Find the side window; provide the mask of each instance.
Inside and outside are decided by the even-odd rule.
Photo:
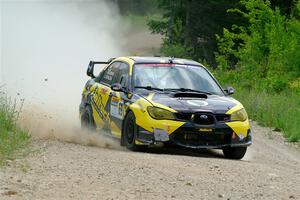
[[[129,65],[125,63],[121,63],[119,66],[119,70],[113,82],[114,83],[119,83],[124,87],[126,87],[128,85],[129,75]]]
[[[105,84],[110,85],[114,83],[114,80],[117,75],[119,71],[119,68],[121,64],[121,62],[115,62],[113,63],[107,68],[102,77],[100,82]]]

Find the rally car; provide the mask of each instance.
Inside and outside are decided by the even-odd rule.
[[[106,62],[98,62],[90,61],[86,74],[92,78],[86,82],[82,95],[82,101],[80,105],[81,126],[98,131],[103,129],[112,136],[120,139],[121,144],[131,150],[136,150],[158,144],[176,145],[189,148],[209,148],[222,149],[225,157],[233,159],[241,159],[245,155],[247,148],[251,143],[251,132],[247,114],[242,104],[230,96],[235,91],[230,87],[223,89],[210,72],[201,64],[191,60],[163,57],[121,57],[111,59]],[[94,66],[105,65],[104,69],[98,74],[94,75]]]

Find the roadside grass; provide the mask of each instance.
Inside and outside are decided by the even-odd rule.
[[[236,86],[236,92],[233,97],[240,101],[245,107],[250,118],[256,121],[262,126],[273,127],[277,131],[281,131],[288,141],[293,142],[300,141],[300,97],[296,94],[288,91],[278,94],[267,93],[266,91],[257,91],[253,89],[243,89]]]
[[[28,132],[22,130],[17,126],[16,122],[19,116],[19,112],[16,106],[16,102],[7,97],[5,93],[0,91],[0,167],[6,164],[7,161],[15,160],[17,158],[22,158],[30,152],[30,148],[31,138]]]

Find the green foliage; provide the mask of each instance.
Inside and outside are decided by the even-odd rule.
[[[244,22],[241,20],[236,20],[236,16],[227,13],[226,9],[235,7],[237,5],[237,1],[231,0],[222,0],[218,1],[212,0],[205,1],[191,0],[155,0],[158,7],[163,13],[162,18],[149,20],[148,24],[149,28],[153,33],[162,34],[164,38],[163,48],[161,50],[164,55],[169,56],[175,56],[180,55],[186,58],[192,58],[196,60],[206,60],[210,65],[214,66],[215,64],[214,52],[216,49],[216,41],[215,34],[222,32],[223,27],[230,27],[232,21],[237,21]],[[179,54],[169,54],[174,52],[174,47],[179,47],[181,47]],[[184,53],[181,50],[185,48],[188,50]]]
[[[238,46],[241,44],[238,42],[242,41],[242,37],[241,39],[242,34],[237,34],[229,31],[228,29],[224,28],[223,32],[223,36],[221,36],[217,34],[216,36],[218,43],[218,47],[219,51],[215,53],[217,62],[218,62],[218,69],[225,70],[229,70],[234,68],[237,62],[238,54]]]
[[[184,45],[176,44],[170,44],[164,43],[161,48],[161,52],[165,53],[164,54],[169,56],[181,58],[185,58],[190,59],[189,55],[187,54],[192,50],[188,48],[183,46]]]
[[[275,128],[277,130],[281,130],[286,138],[291,142],[295,142],[300,140],[300,123],[298,123],[300,120],[300,105],[299,96],[289,92],[284,92],[284,95],[272,94],[265,91],[247,90],[248,89],[237,88],[237,93],[234,97],[241,101],[246,108],[249,114],[251,119],[258,121],[261,125]]]
[[[149,21],[148,26],[153,33],[163,34],[164,38],[161,50],[166,56],[186,57],[201,61],[206,61],[210,66],[215,67],[215,61],[219,64],[215,71],[220,82],[227,85],[231,85],[237,88],[237,98],[244,104],[252,118],[267,126],[272,126],[283,130],[286,137],[293,141],[300,140],[300,122],[299,110],[300,98],[300,2],[291,0],[243,0],[239,1],[229,0],[211,0],[205,1],[199,0],[156,0],[158,7],[164,12],[162,18]]]
[[[213,70],[214,74],[221,84],[225,86],[233,86],[236,92],[233,97],[242,102],[245,107],[250,118],[256,121],[261,125],[269,127],[273,127],[274,129],[282,131],[284,135],[289,141],[293,142],[300,141],[300,123],[298,123],[300,120],[300,95],[290,90],[286,90],[278,94],[274,93],[270,93],[268,89],[263,88],[257,89],[250,87],[246,87],[240,82],[240,77],[241,75],[239,70],[231,70],[227,71],[219,70]],[[297,84],[300,84],[300,78]]]
[[[238,12],[249,21],[249,27],[242,27],[234,26],[230,31],[224,28],[223,36],[217,36],[218,42],[219,53],[216,54],[221,69],[225,69],[232,68],[232,59],[234,58],[238,61],[236,65],[239,69],[240,77],[238,81],[242,83],[245,87],[260,88],[275,92],[280,92],[289,89],[297,90],[297,88],[291,88],[291,83],[300,76],[300,23],[295,16],[288,18],[282,15],[279,9],[273,10],[269,1],[253,0],[242,0],[241,2],[247,11],[236,9],[231,9],[230,12]],[[294,13],[298,12],[297,8]]]
[[[153,0],[114,0],[114,4],[115,2],[118,6],[121,14],[123,15],[127,15],[131,14],[136,15],[147,15],[159,12],[153,3]]]
[[[149,20],[147,24],[152,32],[152,33],[156,34],[160,34],[162,35],[166,34],[166,30],[168,25],[168,22],[166,20],[162,20],[153,19]]]
[[[254,26],[249,29],[257,29],[258,33],[262,31],[267,34],[265,27],[267,23],[272,22],[273,12],[275,7],[279,7],[280,11],[278,10],[279,15],[290,16],[294,7],[294,0],[273,0],[269,1],[257,0],[244,1],[232,0],[155,0],[158,10],[162,12],[162,17],[149,20],[148,25],[150,30],[154,33],[163,35],[165,40],[163,46],[183,46],[193,50],[185,53],[184,57],[190,57],[196,60],[206,60],[209,65],[216,67],[216,61],[225,68],[233,68],[237,63],[239,57],[229,49],[236,51],[243,44],[243,34],[248,34],[247,30],[240,30],[240,28],[248,27],[249,23]],[[229,31],[226,33],[229,38],[224,41],[223,46],[228,48],[221,50],[221,44],[217,45],[217,41],[220,41],[220,36],[215,37],[222,34],[224,27],[227,31],[231,27],[236,27],[236,31],[234,35],[229,35]],[[258,44],[263,52],[268,54],[268,40],[264,41],[267,43],[260,43],[262,40],[261,35],[256,35]],[[162,48],[162,53],[168,56],[175,56],[163,51],[167,48]],[[183,27],[179,33],[178,26]],[[214,57],[217,50],[217,60]],[[256,54],[260,55],[261,51]],[[128,1],[135,1],[133,0],[125,0]],[[230,37],[233,42],[230,42]],[[225,45],[227,41],[228,46]],[[218,52],[219,47],[220,52]]]
[[[12,160],[19,157],[23,156],[28,152],[30,141],[30,137],[28,133],[18,128],[16,124],[17,119],[20,113],[16,111],[16,103],[12,101],[8,98],[0,91],[0,166],[4,164],[8,160]]]

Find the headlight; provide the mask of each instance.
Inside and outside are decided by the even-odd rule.
[[[147,109],[150,116],[155,119],[159,120],[170,119],[175,119],[174,114],[171,112],[167,110],[161,108],[149,106]]]
[[[241,109],[237,111],[232,113],[231,116],[231,121],[245,121],[247,118],[247,114],[244,108]]]

